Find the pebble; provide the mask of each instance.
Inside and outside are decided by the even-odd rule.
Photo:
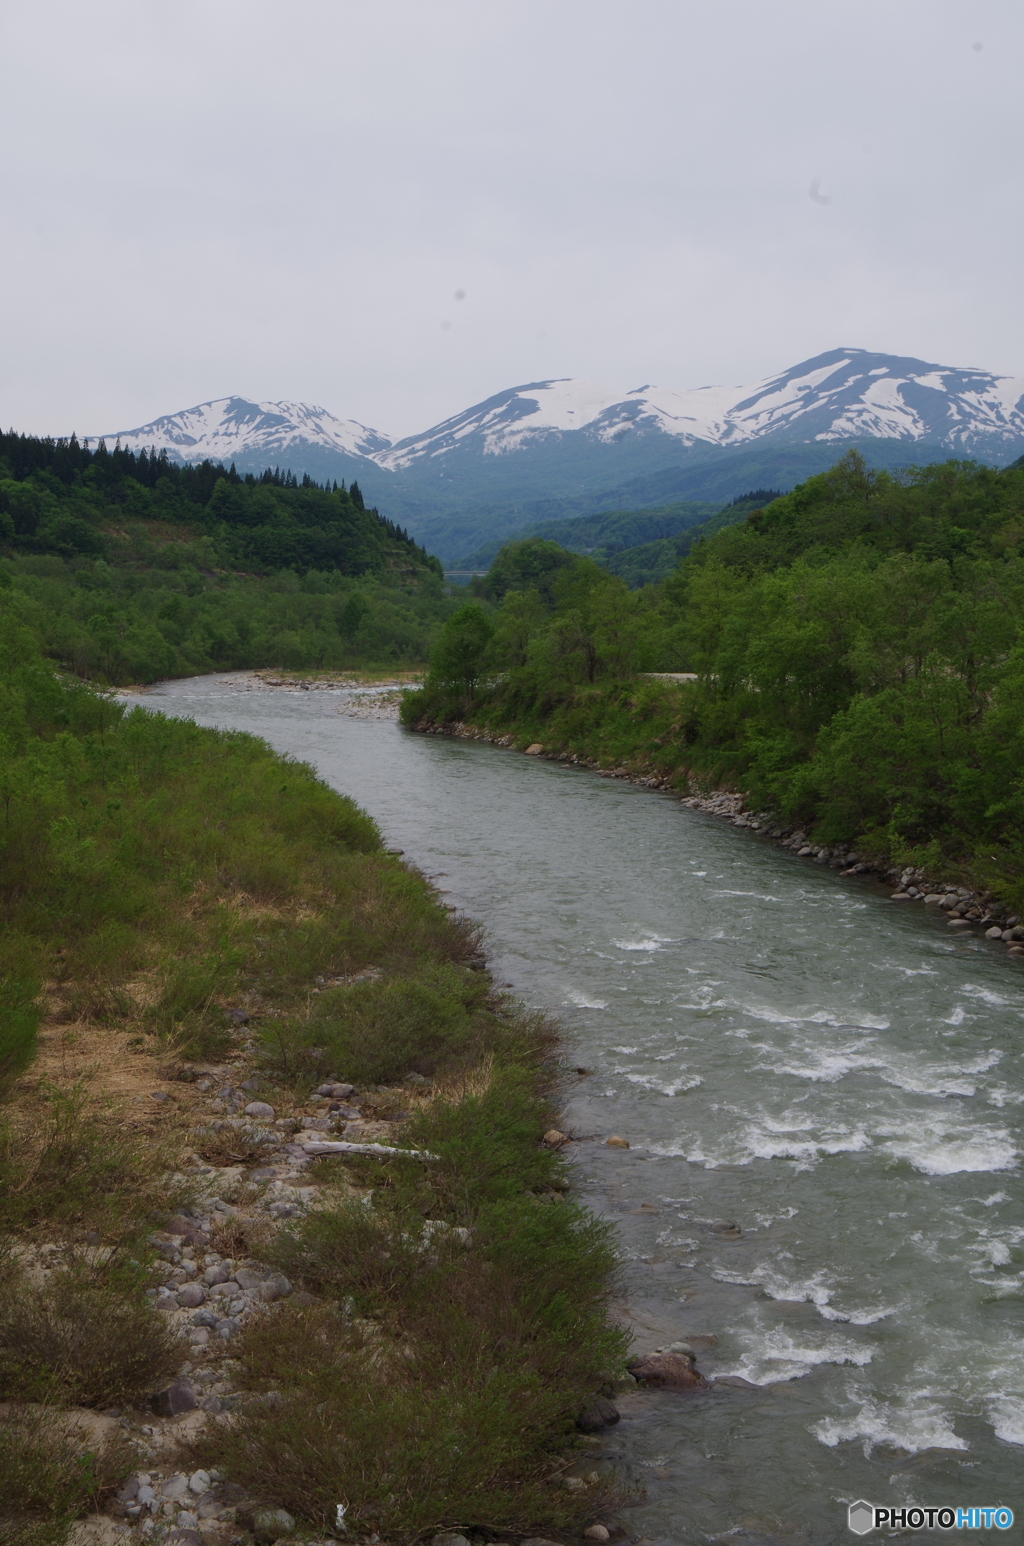
[[[610,1540],[610,1533],[606,1527],[597,1523],[586,1528],[583,1533],[584,1539],[600,1542],[606,1542]]]
[[[612,1135],[605,1141],[605,1145],[614,1148],[629,1149],[630,1145],[628,1141],[619,1135]]]
[[[249,1102],[244,1108],[244,1113],[249,1116],[260,1120],[273,1121],[277,1115],[274,1108],[266,1102],[256,1100]]]

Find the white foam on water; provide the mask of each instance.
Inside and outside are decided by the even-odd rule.
[[[1016,1168],[1018,1153],[1007,1130],[975,1126],[927,1117],[912,1118],[908,1112],[895,1135],[891,1129],[881,1128],[876,1135],[889,1139],[881,1146],[896,1158],[906,1160],[922,1174],[940,1176],[971,1172],[998,1172]]]
[[[991,1401],[988,1408],[988,1419],[992,1426],[997,1437],[1005,1442],[1024,1446],[1024,1399],[1015,1395],[1001,1395]]]
[[[857,1415],[845,1419],[827,1418],[810,1426],[810,1430],[823,1445],[832,1448],[843,1442],[863,1440],[865,1455],[869,1457],[873,1448],[878,1445],[892,1446],[916,1453],[933,1447],[965,1451],[970,1446],[954,1432],[945,1414],[938,1406],[923,1403],[910,1407],[883,1404],[873,1399],[865,1400]]]
[[[613,1052],[626,1055],[639,1053],[640,1048],[633,1046],[612,1046],[609,1050]]]
[[[863,1152],[871,1147],[871,1140],[863,1130],[854,1130],[844,1127],[828,1131],[814,1138],[802,1140],[780,1130],[768,1131],[750,1125],[742,1136],[751,1157],[759,1159],[785,1159],[799,1162],[804,1169],[826,1156]]]
[[[639,941],[613,940],[612,945],[621,950],[631,952],[653,952],[659,950],[666,941],[654,938],[646,938]]]
[[[965,1013],[963,1007],[958,1005],[954,1009],[952,1013],[948,1018],[940,1022],[952,1026],[957,1026],[963,1023],[965,1018]]]
[[[607,1002],[591,998],[582,990],[568,989],[568,1000],[574,1007],[586,1009],[603,1010],[607,1008]]]
[[[627,1081],[649,1090],[669,1096],[673,1096],[682,1091],[694,1088],[702,1084],[703,1080],[698,1075],[686,1075],[674,1081],[663,1082],[657,1077],[631,1073],[625,1073]],[[619,1069],[615,1072],[624,1072]]]
[[[1012,1001],[993,991],[977,984],[966,983],[961,985],[961,992],[978,999],[987,1004],[998,1008],[1012,1007]]]
[[[745,897],[767,902],[780,902],[784,899],[768,894],[763,894],[751,891],[727,890],[718,890],[711,894],[718,896],[726,896]]]
[[[826,1049],[801,1049],[801,1057],[808,1060],[776,1063],[764,1063],[759,1066],[776,1073],[818,1082],[835,1083],[853,1071],[882,1069],[884,1065],[879,1058],[843,1050],[830,1052]]]
[[[737,1367],[721,1370],[722,1374],[737,1375],[757,1385],[762,1385],[802,1378],[821,1365],[851,1365],[862,1368],[872,1361],[874,1349],[834,1335],[828,1336],[816,1343],[806,1339],[796,1342],[786,1329],[777,1327],[758,1337],[756,1345],[743,1352]]]
[[[786,1013],[781,1012],[772,1005],[760,1003],[751,1004],[735,1002],[730,1005],[742,1013],[769,1023],[794,1026],[807,1025],[820,1025],[841,1030],[888,1030],[891,1023],[888,1018],[863,1013],[858,1022],[850,1022],[842,1012],[823,1009],[802,1012],[798,1010]]]

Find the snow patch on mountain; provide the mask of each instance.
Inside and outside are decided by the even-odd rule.
[[[736,447],[771,438],[776,444],[826,443],[865,438],[927,442],[957,455],[1009,459],[1024,441],[1024,379],[854,349],[828,352],[753,384],[679,390],[646,385],[621,395],[580,378],[549,379],[507,389],[422,432],[396,442],[355,420],[340,420],[316,405],[290,402],[255,402],[239,397],[218,399],[106,438],[132,450],[155,447],[182,461],[214,460],[253,467],[278,464],[301,471],[306,460],[323,467],[323,452],[364,459],[388,473],[423,469],[454,454],[498,458],[560,440],[568,446],[615,446],[638,438],[650,441],[651,455]]]
[[[351,456],[373,457],[391,446],[389,438],[355,420],[339,420],[322,407],[300,402],[256,402],[240,397],[229,397],[205,403],[155,420],[138,428],[105,435],[108,447],[119,440],[122,447],[136,452],[153,447],[183,461],[198,462],[206,458],[227,463],[239,457],[265,457],[268,465],[313,446]]]
[[[465,446],[475,446],[483,455],[504,455],[551,436],[577,432],[607,444],[631,434],[669,436],[684,449],[700,443],[731,448],[769,437],[791,441],[837,441],[863,437],[930,441],[962,454],[993,452],[1024,440],[1024,379],[940,366],[916,360],[849,349],[832,351],[749,386],[710,386],[684,391],[647,385],[619,396],[594,384],[572,378],[547,380],[509,389],[418,435],[408,437],[375,457],[380,465],[398,471]]]

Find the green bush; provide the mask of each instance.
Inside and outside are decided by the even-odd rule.
[[[0,1427],[0,1546],[65,1546],[76,1519],[100,1506],[113,1487],[121,1482],[133,1458],[126,1445],[115,1445],[102,1452],[84,1448],[72,1429],[53,1409],[22,1410],[9,1408]]]
[[[183,1346],[162,1317],[144,1299],[139,1283],[115,1274],[106,1275],[80,1270],[52,1270],[45,1286],[34,1291],[24,1287],[0,1309],[0,1398],[93,1407],[138,1402],[172,1376],[181,1361]]]

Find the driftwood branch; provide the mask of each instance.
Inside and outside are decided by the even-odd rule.
[[[304,1151],[311,1156],[338,1154],[358,1154],[374,1156],[395,1156],[419,1159],[425,1161],[436,1161],[440,1157],[427,1151],[400,1148],[373,1143],[362,1143],[338,1141],[314,1141],[301,1144]]]

